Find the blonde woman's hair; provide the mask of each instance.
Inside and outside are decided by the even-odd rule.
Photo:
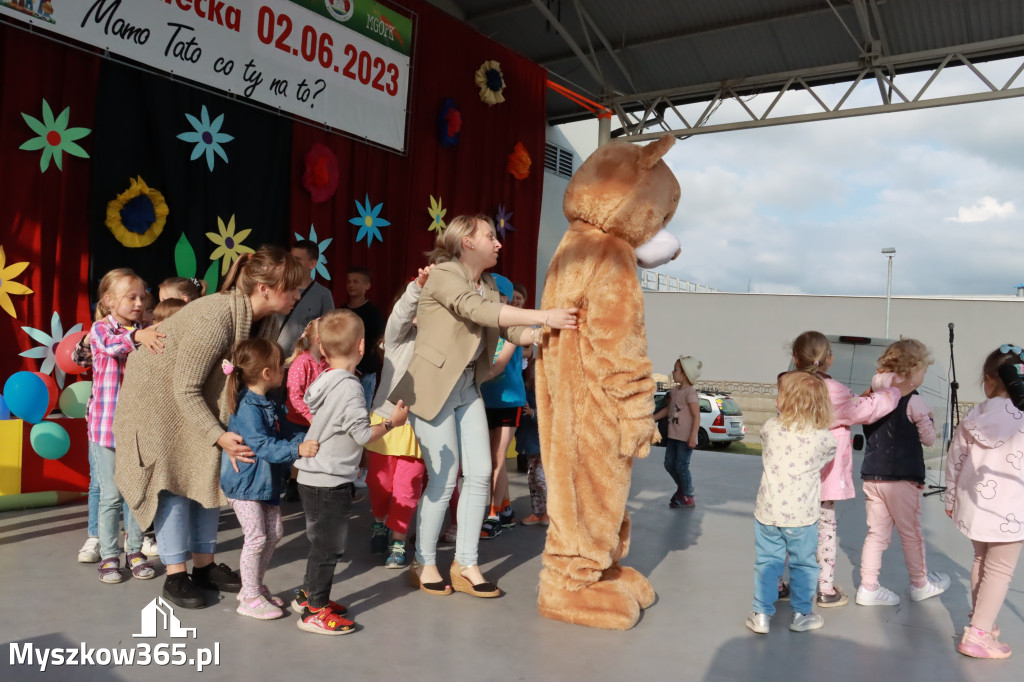
[[[221,293],[236,289],[247,295],[251,295],[255,291],[258,284],[262,284],[278,291],[283,291],[298,288],[308,273],[289,252],[276,246],[264,245],[251,254],[243,254],[234,262],[226,275],[220,290]]]
[[[487,223],[493,230],[494,226],[493,219],[489,216],[481,214],[474,215],[461,215],[448,222],[447,227],[436,236],[434,250],[425,253],[430,263],[442,263],[457,260],[462,256],[462,240],[466,237],[472,236],[476,230],[478,220]]]
[[[933,363],[929,350],[923,343],[915,339],[902,339],[891,344],[878,360],[878,370],[882,372],[891,372],[906,378],[917,369],[923,366],[927,366]]]
[[[312,347],[313,340],[317,335],[318,324],[319,318],[313,320],[308,323],[303,332],[293,345],[292,352],[286,360],[284,364],[289,365],[295,361],[303,352],[309,351]]]
[[[797,370],[812,371],[824,371],[832,354],[829,341],[822,333],[815,331],[807,331],[797,336],[792,345],[792,353],[794,364]]]
[[[109,316],[116,305],[116,301],[106,299],[114,296],[118,284],[124,279],[143,282],[144,287],[145,283],[131,268],[117,268],[105,274],[100,281],[97,293],[97,304],[95,314],[95,321],[99,321]]]
[[[364,338],[364,328],[361,318],[352,311],[345,309],[336,309],[323,315],[318,325],[318,333],[320,341],[320,346],[326,356],[333,359],[351,356],[357,352],[359,341]]]
[[[811,372],[798,370],[783,374],[779,379],[777,405],[779,412],[779,423],[787,428],[798,430],[821,429],[828,429],[833,421],[833,409],[827,386],[822,378]]]

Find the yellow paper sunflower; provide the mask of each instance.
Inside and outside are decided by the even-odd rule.
[[[106,221],[107,226],[118,241],[130,248],[137,248],[150,245],[158,238],[164,228],[169,210],[161,192],[148,186],[140,176],[135,179],[130,179],[130,188],[108,203]]]
[[[32,290],[19,282],[14,281],[14,278],[21,274],[29,264],[28,262],[19,262],[6,265],[6,258],[4,250],[0,245],[0,308],[13,317],[18,317],[9,295],[22,295],[33,294]]]
[[[495,60],[486,60],[475,73],[475,82],[479,89],[479,95],[482,101],[490,106],[504,102],[503,91],[505,87],[505,83],[499,62]]]
[[[235,218],[232,214],[226,227],[221,217],[217,217],[219,235],[208,231],[205,235],[218,246],[211,255],[209,259],[214,260],[221,258],[221,276],[225,274],[236,259],[243,253],[254,253],[253,249],[240,243],[250,234],[251,229],[245,229],[235,234]]]

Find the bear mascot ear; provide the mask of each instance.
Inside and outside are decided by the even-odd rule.
[[[647,170],[652,169],[663,156],[672,148],[676,141],[674,137],[670,135],[664,135],[655,142],[642,147],[641,153],[640,164],[642,169]]]

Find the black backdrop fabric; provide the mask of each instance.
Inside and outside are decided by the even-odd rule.
[[[218,246],[206,236],[207,231],[218,235],[218,217],[227,226],[233,214],[236,232],[252,229],[242,243],[253,249],[264,243],[288,246],[289,180],[292,124],[289,119],[119,64],[107,62],[100,73],[97,93],[89,213],[91,262],[90,267],[90,292],[94,292],[104,273],[116,267],[131,267],[146,280],[153,292],[163,279],[176,275],[174,249],[182,232],[186,235],[196,255],[197,277],[202,277],[211,263],[210,256]],[[105,224],[108,203],[130,187],[130,179],[138,177],[162,193],[170,211],[161,235],[149,246],[134,248],[123,246]],[[210,120],[225,115],[219,130],[235,139],[221,144],[229,162],[215,155],[212,173],[204,155],[190,161],[195,144],[180,140],[177,135],[195,130],[184,114],[200,119],[204,104]]]

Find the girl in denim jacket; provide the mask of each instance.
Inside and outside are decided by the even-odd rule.
[[[224,371],[228,376],[227,394],[231,411],[229,430],[242,436],[256,461],[235,466],[226,454],[222,454],[221,486],[243,529],[244,539],[240,563],[242,585],[237,613],[265,621],[282,617],[284,601],[273,595],[262,582],[274,549],[284,533],[279,503],[283,484],[293,462],[298,456],[313,457],[319,448],[316,441],[304,441],[305,432],[296,430],[285,418],[284,406],[269,399],[267,392],[280,387],[284,379],[283,351],[275,342],[260,337],[238,341],[232,350],[232,360],[223,362]]]

